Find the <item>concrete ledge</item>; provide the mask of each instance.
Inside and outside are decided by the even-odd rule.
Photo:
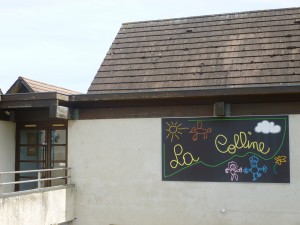
[[[34,190],[11,193],[6,194],[0,198],[0,224],[19,225],[35,225],[64,224],[73,223],[70,221],[74,220],[74,209],[75,189],[75,185],[67,185],[63,186],[60,186],[45,188],[38,190]]]
[[[74,219],[63,222],[59,223],[51,224],[49,225],[69,225],[75,220],[77,219],[75,217]]]
[[[3,198],[13,197],[18,196],[26,195],[36,193],[40,193],[49,191],[58,190],[62,189],[75,188],[75,185],[73,184],[70,184],[66,185],[61,185],[52,187],[48,187],[39,189],[35,189],[23,191],[13,192],[8,193],[4,193],[0,194],[0,199]]]

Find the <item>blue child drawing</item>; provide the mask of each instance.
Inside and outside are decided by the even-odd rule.
[[[267,167],[264,165],[263,167],[259,167],[258,164],[259,158],[254,155],[252,155],[249,159],[251,167],[249,168],[247,168],[247,167],[243,169],[243,171],[245,174],[252,173],[253,179],[253,181],[255,181],[262,176],[262,172],[266,173],[267,171]]]

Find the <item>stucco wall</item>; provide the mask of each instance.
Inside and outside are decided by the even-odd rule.
[[[13,171],[15,170],[15,136],[16,128],[15,123],[11,122],[4,121],[0,121],[0,172]],[[4,182],[14,180],[14,176],[6,176],[2,178],[3,183]],[[3,188],[3,192],[11,191],[13,188],[13,186],[6,186]]]
[[[290,149],[291,183],[287,184],[255,183],[185,182],[163,182],[161,176],[161,119],[127,119],[70,121],[69,126],[69,163],[72,168],[72,182],[76,184],[77,191],[75,209],[77,219],[75,224],[91,225],[95,224],[134,225],[151,225],[155,224],[164,225],[197,225],[201,224],[212,225],[218,224],[227,225],[259,225],[279,225],[283,224],[298,225],[300,220],[300,162],[299,139],[300,116],[294,115],[289,117],[290,127]],[[226,212],[222,213],[223,208]]]
[[[0,225],[49,225],[64,222],[69,220],[74,219],[74,187],[69,187],[60,189],[34,193],[13,196],[0,198]]]

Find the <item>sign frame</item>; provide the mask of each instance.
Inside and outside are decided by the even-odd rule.
[[[284,115],[276,116],[255,116],[233,117],[203,117],[181,118],[162,118],[162,181],[197,181],[220,182],[247,182],[270,183],[290,183],[289,131],[288,116]]]

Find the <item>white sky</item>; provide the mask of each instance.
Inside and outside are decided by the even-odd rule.
[[[126,22],[194,16],[243,11],[292,7],[300,7],[300,0],[172,0],[112,0],[108,1],[102,0],[0,0],[0,88],[5,93],[14,82],[20,76],[86,93],[98,69],[122,23]]]

